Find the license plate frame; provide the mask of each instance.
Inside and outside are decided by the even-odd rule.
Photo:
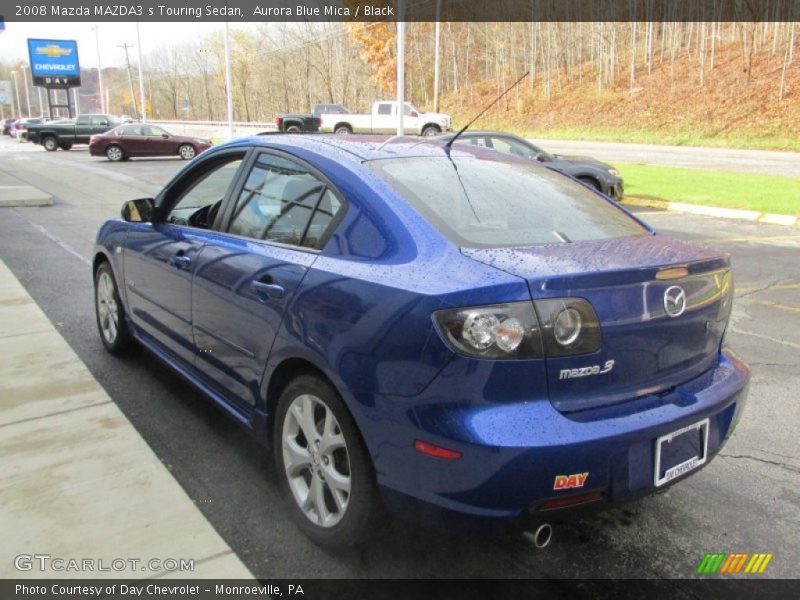
[[[654,486],[660,487],[676,478],[696,469],[706,463],[708,458],[708,441],[710,420],[707,418],[657,438],[655,444],[655,457]],[[671,443],[675,438],[694,431],[700,429],[702,453],[666,469],[663,476],[661,476],[662,454],[662,449],[665,443]]]

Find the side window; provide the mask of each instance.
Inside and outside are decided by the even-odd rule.
[[[117,130],[118,135],[127,136],[141,136],[141,127],[137,125],[132,126],[126,126],[121,128]]]
[[[482,147],[486,147],[485,137],[460,137],[455,141],[456,145],[460,144],[469,145],[474,145]]]
[[[498,151],[526,158],[533,158],[537,155],[533,150],[518,142],[507,138],[503,138],[493,137],[491,140],[493,148]]]
[[[233,234],[285,244],[313,248],[317,245],[341,206],[340,202],[324,183],[312,174],[303,166],[289,160],[268,154],[261,154],[249,175],[238,200],[228,231]]]
[[[170,223],[208,228],[213,222],[213,218],[233,181],[242,162],[242,156],[234,156],[228,158],[225,162],[216,165],[193,181],[191,185],[180,196],[178,200],[169,213],[166,220]]]
[[[76,121],[76,125],[89,125],[91,122],[91,118],[88,116],[79,116]]]
[[[143,130],[143,134],[147,136],[152,136],[159,137],[165,134],[167,132],[159,127],[149,125],[142,126]]]
[[[391,104],[386,103],[384,104],[379,104],[378,107],[378,114],[381,115],[391,115],[392,113],[392,108]]]

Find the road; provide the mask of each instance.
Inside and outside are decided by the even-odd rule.
[[[571,155],[586,155],[612,163],[624,162],[663,166],[694,168],[698,169],[800,177],[800,153],[794,152],[698,147],[657,145],[609,142],[531,139],[529,140],[552,153]]]
[[[797,577],[800,552],[796,537],[800,518],[800,450],[796,439],[800,413],[797,395],[800,384],[800,230],[778,226],[653,212],[642,215],[661,232],[727,250],[732,254],[738,286],[730,342],[753,367],[750,400],[736,433],[718,458],[702,471],[662,493],[576,523],[556,527],[554,543],[545,551],[536,551],[521,537],[495,539],[427,531],[387,518],[364,547],[348,552],[325,552],[308,541],[294,528],[280,499],[271,460],[267,452],[193,390],[166,371],[156,360],[141,350],[121,360],[106,354],[96,334],[89,266],[95,232],[104,219],[117,216],[123,200],[155,193],[184,163],[175,159],[134,160],[115,164],[89,157],[85,149],[52,153],[0,139],[0,169],[55,195],[55,204],[47,208],[0,208],[0,256],[208,519],[254,574],[260,577],[510,578],[543,577],[692,577],[705,552],[774,552],[766,577]]]

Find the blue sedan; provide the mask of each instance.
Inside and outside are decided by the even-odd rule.
[[[296,525],[318,544],[340,546],[357,543],[384,506],[412,519],[536,528],[544,545],[549,538],[549,523],[583,510],[629,501],[668,486],[708,464],[732,433],[745,402],[750,371],[723,342],[734,296],[729,256],[660,235],[606,197],[545,166],[483,148],[401,138],[387,140],[267,134],[217,146],[186,165],[157,197],[127,201],[120,218],[106,222],[99,231],[93,264],[97,321],[103,345],[115,355],[136,341],[210,398],[217,406],[272,448],[281,487]]]

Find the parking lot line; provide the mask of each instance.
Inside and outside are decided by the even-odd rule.
[[[253,576],[203,515],[6,266],[0,261],[0,464],[0,578],[126,577],[132,579],[172,576],[248,578]],[[20,555],[47,555],[84,564],[84,560],[94,561],[90,570],[39,569],[36,559],[32,570],[19,570],[14,559]],[[193,561],[183,572],[173,571],[166,559]],[[124,570],[97,570],[98,560],[108,567],[118,560],[128,561]],[[134,569],[130,560],[140,561]]]
[[[755,303],[787,311],[800,313],[800,306],[789,305],[781,303],[774,302],[766,300],[754,300]]]
[[[724,238],[710,238],[698,240],[692,240],[697,243],[737,243],[750,242],[754,243],[787,240],[796,240],[800,242],[800,235],[795,234],[796,235],[759,236],[748,236]]]

